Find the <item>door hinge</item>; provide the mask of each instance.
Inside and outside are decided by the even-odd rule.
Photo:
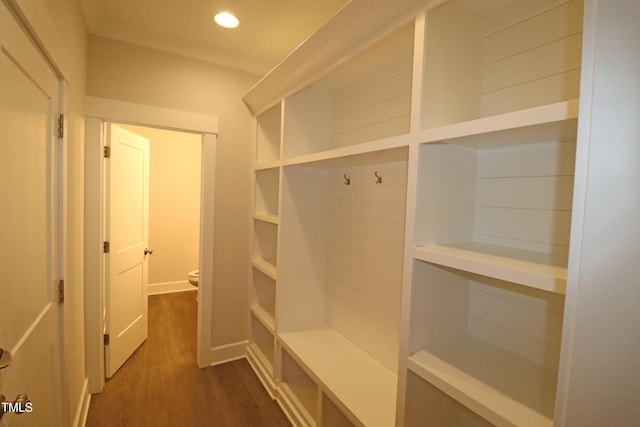
[[[110,158],[111,156],[111,147],[109,146],[105,146],[104,149],[104,158]]]
[[[109,334],[105,334],[104,333],[103,338],[104,345],[109,345],[110,343],[110,338]]]
[[[110,242],[106,241],[104,242],[103,243],[103,252],[105,253],[109,253],[110,251]]]
[[[63,114],[59,114],[58,119],[58,130],[57,128],[58,137],[63,137],[64,135],[64,116]]]
[[[58,301],[61,305],[64,301],[64,280],[59,280],[58,285]]]

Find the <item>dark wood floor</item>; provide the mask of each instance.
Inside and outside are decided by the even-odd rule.
[[[86,425],[90,427],[109,426],[230,426],[290,426],[289,422],[275,401],[271,400],[245,359],[200,370],[196,364],[196,318],[197,308],[194,292],[149,296],[149,335],[147,340],[106,384],[102,393],[92,396]]]

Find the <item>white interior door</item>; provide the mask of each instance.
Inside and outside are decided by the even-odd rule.
[[[110,123],[107,132],[111,155],[107,160],[107,202],[106,236],[111,248],[106,256],[106,331],[109,337],[109,344],[105,346],[106,377],[110,378],[144,341],[147,337],[148,314],[147,309],[148,256],[146,252],[148,246],[149,200],[149,140]]]
[[[0,3],[0,279],[0,347],[5,350],[4,359],[11,352],[12,363],[0,371],[0,394],[4,394],[7,400],[13,401],[18,394],[26,393],[31,404],[16,408],[24,414],[6,413],[0,422],[1,426],[59,426],[63,424],[62,405],[59,325],[59,306],[56,289],[60,273],[60,242],[59,227],[61,215],[60,192],[60,146],[54,133],[58,107],[59,81],[31,40],[26,35],[3,3]]]

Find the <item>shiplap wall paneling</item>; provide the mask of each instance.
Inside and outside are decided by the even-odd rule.
[[[362,53],[354,60],[342,66],[337,75],[331,77],[333,87],[332,96],[332,113],[331,122],[333,145],[339,147],[409,133],[413,61],[414,24],[411,22]]]
[[[279,168],[269,168],[271,169],[257,170],[255,172],[255,209],[254,213],[261,216],[270,217],[274,220],[277,220],[279,209]]]
[[[423,129],[431,128],[578,98],[580,73],[583,5],[581,0],[557,0],[496,2],[497,8],[481,0],[451,0],[428,13],[425,36],[425,60],[421,120]]]
[[[576,141],[530,144],[495,148],[478,151],[478,168],[473,241],[553,254],[564,267],[567,263],[571,216]]]
[[[312,153],[324,151],[331,149],[331,128],[330,124],[331,110],[331,94],[329,88],[318,87],[314,85],[284,99],[283,159],[288,159]]]
[[[498,425],[551,425],[553,417],[564,300],[563,295],[547,292],[457,270],[445,268],[415,260],[411,300],[410,351],[409,369],[426,381],[481,416]],[[407,396],[408,401],[427,398],[417,391],[415,396]]]
[[[406,198],[407,165],[405,161],[331,169],[329,176],[329,217],[328,221],[325,305],[325,322],[394,371],[397,371],[401,290],[402,278],[404,225]],[[349,176],[350,185],[345,185],[344,173]],[[376,183],[375,172],[382,178],[380,183]]]
[[[517,260],[519,264],[507,265],[507,274],[522,268],[536,276],[542,264],[541,282],[536,279],[523,279],[522,284],[563,293],[565,285],[571,213],[575,151],[575,141],[551,141],[539,143],[493,146],[489,148],[434,144],[421,146],[417,196],[416,239],[418,247],[424,246],[429,252],[429,245],[448,245],[468,251]],[[498,278],[519,281],[511,276],[494,275]],[[428,257],[420,259],[438,262]],[[536,265],[522,265],[523,261]],[[471,270],[486,275],[485,271]],[[454,267],[458,265],[445,264]]]
[[[278,104],[265,112],[257,116],[256,155],[256,164],[259,165],[271,163],[280,159],[281,145],[282,113],[282,108],[280,102]]]
[[[409,133],[412,83],[414,25],[410,23],[362,52],[310,87],[286,99],[284,119],[284,158],[291,158]]]

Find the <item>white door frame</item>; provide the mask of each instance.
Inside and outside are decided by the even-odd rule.
[[[103,337],[104,329],[103,314],[104,300],[103,289],[104,265],[102,248],[104,220],[103,183],[104,172],[103,168],[104,122],[114,122],[202,134],[202,149],[199,286],[197,341],[197,363],[200,368],[211,365],[212,330],[213,258],[216,142],[218,130],[218,118],[214,116],[88,96],[86,98],[85,143],[85,334],[86,364],[90,393],[99,393],[104,386],[104,348]]]

